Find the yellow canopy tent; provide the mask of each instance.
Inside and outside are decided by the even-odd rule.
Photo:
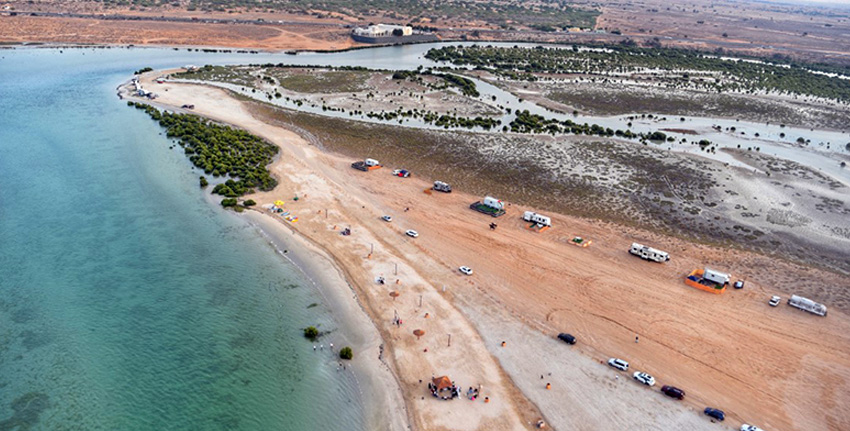
[[[278,207],[283,207],[284,205],[284,201],[280,200],[276,200],[274,203],[275,206]]]

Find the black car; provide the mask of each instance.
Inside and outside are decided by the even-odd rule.
[[[573,335],[565,333],[560,333],[557,338],[567,343],[572,345],[576,343],[576,339]]]
[[[684,398],[685,394],[682,390],[672,386],[666,385],[661,388],[661,390],[665,395],[681,400]]]
[[[715,419],[719,421],[724,421],[725,417],[725,413],[721,410],[709,407],[705,407],[704,414]]]

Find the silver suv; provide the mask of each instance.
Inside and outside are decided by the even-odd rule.
[[[617,358],[610,358],[608,361],[608,365],[609,365],[617,369],[624,371],[628,371],[629,365],[629,363],[621,359]]]

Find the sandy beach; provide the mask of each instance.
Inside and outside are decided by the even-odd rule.
[[[766,299],[775,294],[787,298],[797,283],[817,284],[836,291],[850,288],[846,277],[747,252],[716,249],[600,221],[551,214],[554,227],[544,232],[529,231],[519,215],[528,208],[511,204],[496,230],[487,229],[492,218],[468,210],[469,203],[483,198],[458,191],[451,194],[423,193],[436,178],[397,178],[389,175],[395,165],[367,173],[350,169],[351,160],[321,150],[293,132],[254,117],[249,106],[217,88],[179,83],[154,84],[150,81],[163,72],[144,75],[145,85],[161,95],[152,105],[173,109],[185,104],[195,104],[194,113],[247,130],[281,147],[280,157],[270,168],[281,184],[273,191],[249,196],[259,203],[257,210],[241,216],[259,227],[327,293],[333,309],[355,324],[350,341],[356,348],[353,366],[383,385],[380,414],[394,419],[387,428],[486,430],[530,429],[541,419],[556,429],[721,429],[701,413],[706,405],[727,411],[726,426],[752,422],[768,430],[848,429],[850,421],[850,319],[834,307],[825,319],[787,307],[769,308]],[[706,265],[732,273],[734,277],[748,280],[746,289],[715,296],[685,286],[682,280],[689,271]],[[449,375],[461,388],[481,388],[477,401],[433,399],[425,385],[433,376]],[[674,258],[666,264],[647,263],[625,252],[633,240],[669,251]],[[280,199],[299,221],[292,223],[261,208]],[[652,389],[636,384],[629,375],[636,370],[650,372],[660,383]],[[687,391],[685,401],[670,400],[656,389],[669,383]],[[603,363],[611,356],[631,362],[630,373],[618,372]],[[580,340],[570,347],[554,338],[558,332],[570,332]],[[574,247],[569,240],[578,235],[594,241],[589,248]],[[473,277],[458,273],[460,264],[475,268]],[[418,230],[419,238],[403,235],[406,229]],[[384,214],[393,216],[392,224],[380,220]],[[351,228],[351,236],[340,235],[343,228]],[[422,337],[412,335],[416,328],[425,331]]]

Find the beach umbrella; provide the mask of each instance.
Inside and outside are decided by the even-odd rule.
[[[400,293],[397,291],[392,291],[388,294],[393,298],[394,301],[399,295],[400,297]]]
[[[274,203],[275,206],[280,207],[284,206],[284,201],[280,200],[276,200]]]
[[[413,331],[413,334],[418,337],[416,338],[418,339],[423,335],[425,334],[425,331],[420,329],[417,329]]]

